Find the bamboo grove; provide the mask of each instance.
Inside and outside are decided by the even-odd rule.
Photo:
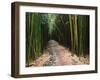
[[[26,15],[26,64],[30,64],[29,63],[37,58],[42,55],[44,50],[46,49],[47,43],[50,39],[54,40],[58,42],[65,47],[70,49],[70,51],[71,51],[79,56],[89,55],[89,16],[87,15],[77,15],[65,14],[61,14],[45,13],[35,13],[27,12]]]

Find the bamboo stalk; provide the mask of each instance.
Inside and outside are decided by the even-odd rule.
[[[70,14],[69,17],[70,27],[71,39],[71,49],[73,52],[73,45],[74,47],[73,42],[73,32],[72,27],[73,29],[72,24],[72,18]]]

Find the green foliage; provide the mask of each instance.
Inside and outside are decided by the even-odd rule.
[[[82,53],[90,53],[88,52],[89,46],[89,17],[88,16],[76,15],[69,15],[70,28],[71,38],[71,50],[81,56],[85,55]]]
[[[51,36],[53,34],[51,33],[55,30],[55,26],[54,28],[55,25],[55,21],[57,16],[57,14],[48,14],[48,32]]]
[[[26,13],[26,24],[27,22],[26,27],[26,57],[27,55],[26,59],[26,63],[30,63],[28,62],[32,60],[30,59],[36,59],[39,55],[40,57],[41,47],[41,34],[40,36],[41,32],[41,23],[36,23],[39,22],[40,22],[40,15],[37,13],[32,14],[34,13]]]

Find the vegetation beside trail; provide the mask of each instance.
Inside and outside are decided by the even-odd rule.
[[[87,54],[89,57],[89,16],[87,15],[77,15],[65,14],[61,14],[45,13],[36,13],[26,12],[26,64],[29,65],[31,64],[29,63],[37,59],[41,56],[43,56],[44,51],[47,49],[47,45],[49,40],[54,40],[58,42],[58,43],[64,47],[69,49],[73,55],[75,54],[80,57],[85,57]]]

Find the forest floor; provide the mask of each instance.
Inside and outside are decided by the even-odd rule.
[[[45,50],[42,55],[35,60],[30,63],[29,66],[55,66],[70,65],[76,65],[89,64],[89,56],[88,55],[84,57],[83,56],[79,57],[75,54],[74,54],[70,51],[68,51],[70,50],[66,48],[60,45],[56,47],[55,50],[55,55],[51,54],[53,55],[49,54],[48,50]]]

